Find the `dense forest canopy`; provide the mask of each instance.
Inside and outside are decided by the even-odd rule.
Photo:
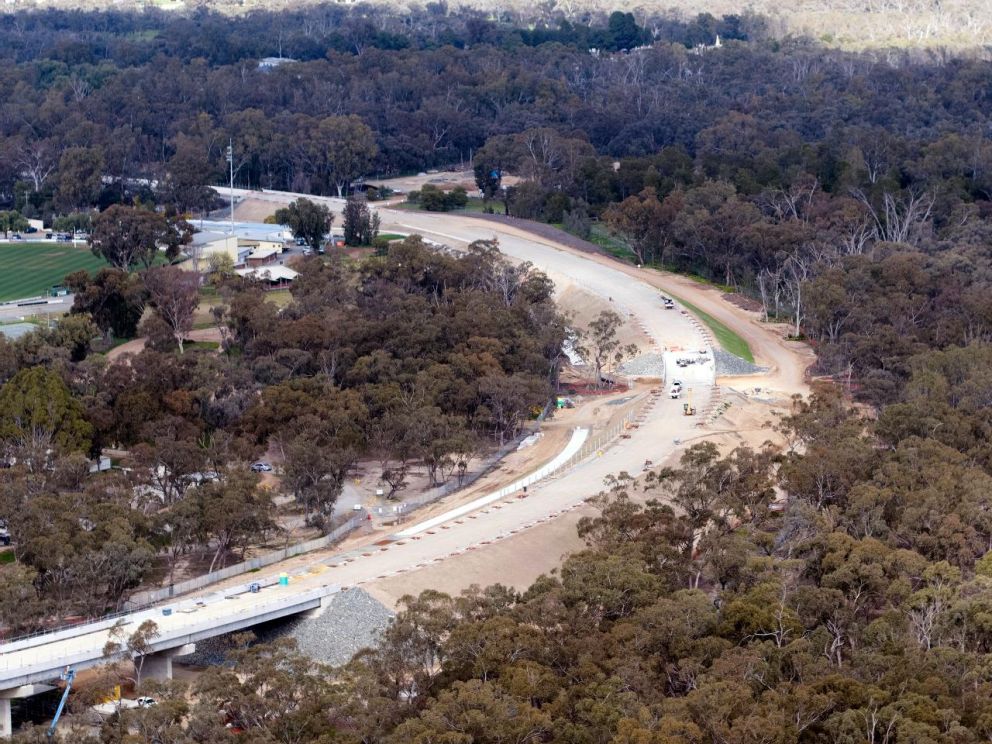
[[[676,468],[658,469],[636,483],[618,473],[579,528],[588,548],[520,594],[496,586],[454,598],[432,592],[410,599],[379,647],[332,673],[279,644],[239,650],[237,673],[221,667],[203,676],[192,699],[177,684],[161,690],[158,709],[127,714],[145,741],[229,741],[231,723],[257,741],[632,744],[976,744],[991,737],[992,427],[988,394],[992,359],[992,144],[992,67],[978,54],[830,50],[804,38],[777,38],[767,20],[748,15],[669,20],[620,12],[533,23],[432,4],[406,14],[331,6],[226,17],[216,14],[17,12],[0,20],[0,196],[10,225],[22,215],[101,229],[118,213],[177,243],[183,216],[213,206],[206,184],[225,177],[225,147],[232,141],[238,185],[337,194],[362,179],[460,163],[473,168],[487,207],[598,239],[628,260],[695,273],[759,300],[765,316],[816,346],[817,370],[845,383],[818,389],[777,423],[786,445],[721,453],[710,443],[690,447]],[[357,265],[311,258],[282,310],[250,283],[220,278],[214,318],[227,354],[177,353],[182,324],[169,322],[164,307],[191,294],[173,269],[124,255],[115,269],[69,278],[77,298],[73,315],[16,343],[0,341],[0,433],[11,467],[0,469],[0,502],[15,540],[16,563],[0,566],[0,620],[27,628],[60,612],[94,613],[117,605],[165,558],[170,567],[194,549],[233,554],[272,525],[272,506],[245,465],[274,441],[286,452],[285,482],[313,524],[323,526],[355,458],[375,456],[400,488],[408,463],[423,462],[436,482],[450,476],[476,446],[510,438],[554,388],[565,332],[546,278],[528,266],[509,266],[487,242],[456,258],[410,238]],[[84,455],[112,443],[133,450],[133,472],[89,480]],[[147,348],[127,361],[108,362],[90,349],[99,333],[147,336]],[[215,470],[218,482],[192,488],[193,475]],[[107,726],[102,741],[124,741],[120,726]],[[521,179],[504,190],[504,172]]]
[[[992,513],[987,437],[974,433],[977,400],[941,406],[931,420],[959,433],[955,445],[919,436],[914,424],[928,415],[917,400],[874,424],[854,416],[835,390],[824,389],[794,409],[781,425],[794,450],[739,448],[722,457],[711,442],[689,447],[676,467],[653,470],[638,483],[622,475],[595,501],[600,513],[578,523],[587,548],[567,558],[560,570],[519,594],[498,585],[452,597],[433,590],[408,598],[377,649],[360,654],[345,668],[330,671],[298,653],[289,641],[238,648],[229,655],[235,666],[212,668],[192,685],[150,686],[161,701],[157,710],[128,712],[123,717],[153,742],[227,742],[232,724],[257,741],[497,744],[588,744],[866,744],[979,744],[992,734],[992,681],[989,677]],[[928,388],[951,380],[967,389],[987,378],[989,349],[925,355],[915,361],[914,385]],[[789,496],[786,511],[774,508],[777,489]],[[121,741],[108,724],[99,741]]]
[[[468,15],[437,15],[434,30],[405,29],[395,44],[361,13],[330,7],[316,21],[303,13],[257,13],[235,20],[201,11],[194,17],[154,14],[37,12],[2,16],[0,53],[9,63],[3,73],[5,164],[0,193],[10,200],[17,176],[27,173],[32,191],[54,190],[65,150],[78,147],[101,157],[103,174],[115,179],[219,177],[224,171],[224,147],[234,138],[240,185],[328,189],[320,133],[338,116],[355,114],[375,132],[378,152],[365,175],[407,171],[460,161],[492,136],[545,126],[588,140],[597,152],[615,157],[647,155],[672,144],[694,150],[698,134],[736,112],[758,117],[773,131],[837,148],[843,126],[885,127],[893,136],[929,141],[945,131],[980,132],[989,109],[984,82],[988,67],[979,61],[941,59],[915,61],[911,52],[833,53],[803,41],[764,42],[760,20],[729,17],[697,23],[672,23],[669,29],[649,29],[619,12],[598,28],[567,24],[543,35]],[[258,69],[257,60],[281,54],[300,63]],[[688,52],[696,43],[711,44],[720,33],[725,46],[697,56]],[[647,42],[654,45],[630,55],[611,53]]]
[[[886,46],[911,47],[973,48],[988,43],[992,29],[981,5],[967,0],[948,0],[937,4],[923,0],[879,0],[861,4],[824,0],[785,4],[768,0],[755,0],[747,4],[747,13],[763,16],[771,34],[778,38],[790,35],[808,35],[832,46],[855,48]],[[469,0],[458,3],[439,0],[422,3],[415,0],[365,0],[357,4],[363,15],[400,35],[423,24],[429,29],[437,19],[456,13],[541,31],[544,26],[554,27],[564,21],[573,24],[594,24],[618,6],[601,0],[544,0],[540,2]],[[283,14],[303,12],[319,19],[341,13],[343,2],[328,13],[326,0],[120,0],[115,0],[115,7],[124,9],[165,10],[180,14],[208,8],[235,18],[263,10]],[[684,0],[676,6],[664,0],[643,0],[635,4],[625,3],[622,8],[633,11],[651,30],[664,29],[674,19],[702,17],[701,28],[711,30],[713,18],[741,13],[742,5],[732,0]],[[16,0],[19,7],[103,10],[106,6],[98,0]]]
[[[256,12],[234,19],[201,10],[191,16],[148,13],[21,12],[2,17],[0,53],[11,62],[0,69],[0,200],[11,210],[69,224],[90,220],[88,210],[136,200],[178,216],[206,208],[216,199],[204,184],[225,179],[227,144],[232,142],[237,185],[340,195],[361,179],[455,164],[474,165],[482,191],[513,216],[551,221],[583,236],[601,219],[638,260],[693,272],[761,298],[766,314],[788,320],[820,349],[819,371],[858,379],[863,397],[876,403],[896,400],[909,375],[906,359],[922,350],[988,338],[992,325],[984,264],[990,232],[992,68],[980,57],[893,51],[829,51],[807,40],[769,40],[759,18],[728,17],[650,26],[619,10],[588,25],[569,23],[523,29],[466,11],[403,16],[334,6],[281,13]],[[507,171],[525,182],[507,191],[485,174]],[[259,67],[259,58],[281,52],[299,61]]]
[[[467,461],[514,437],[522,424],[544,408],[556,386],[567,325],[554,306],[550,280],[527,265],[509,266],[492,242],[476,242],[465,256],[451,257],[410,238],[357,265],[308,260],[287,306],[278,308],[255,283],[232,277],[222,284],[212,315],[223,340],[223,355],[203,350],[183,353],[161,307],[160,282],[184,293],[191,278],[195,305],[197,275],[171,267],[155,267],[137,276],[109,268],[92,278],[76,276],[77,310],[49,331],[40,330],[15,342],[0,339],[0,515],[12,539],[16,564],[0,567],[0,624],[9,632],[77,614],[94,615],[119,608],[137,586],[194,552],[214,552],[210,565],[257,543],[274,530],[272,493],[247,466],[274,445],[282,454],[282,488],[296,499],[308,524],[328,531],[345,479],[360,459],[381,464],[383,481],[399,494],[413,464],[423,465],[431,486],[462,479]],[[100,328],[128,322],[148,337],[143,351],[111,361],[89,349]],[[107,448],[127,452],[126,468],[91,478],[86,457]],[[146,303],[155,309],[136,327]]]

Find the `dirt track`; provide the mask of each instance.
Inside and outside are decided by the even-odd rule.
[[[125,354],[137,354],[141,352],[145,346],[146,340],[144,337],[139,337],[118,346],[108,352],[106,356],[110,362]],[[221,342],[221,337],[218,328],[196,329],[186,335],[185,341],[204,341]]]

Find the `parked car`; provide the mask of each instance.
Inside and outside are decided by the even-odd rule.
[[[157,705],[157,701],[154,698],[146,696],[136,698],[137,708],[149,708]]]
[[[257,473],[268,472],[272,472],[273,468],[269,463],[265,462],[257,462],[251,465],[251,470]]]

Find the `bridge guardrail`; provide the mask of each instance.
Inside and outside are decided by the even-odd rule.
[[[4,680],[43,672],[57,668],[102,659],[102,644],[95,657],[93,648],[69,653],[53,651],[50,643],[15,651],[0,653],[0,688],[4,687]],[[188,614],[172,614],[159,637],[151,642],[152,653],[183,645],[190,635],[222,625],[215,617],[196,616],[196,611]],[[321,586],[291,597],[289,604],[301,604],[340,591],[339,587]],[[287,607],[287,599],[281,598],[252,604],[252,615],[264,615],[274,609]],[[237,614],[242,617],[247,614],[242,610]],[[3,675],[16,670],[16,674]]]

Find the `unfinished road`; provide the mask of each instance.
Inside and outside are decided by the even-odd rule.
[[[698,434],[697,418],[682,415],[682,401],[642,392],[635,404],[637,414],[614,441],[604,442],[573,466],[529,487],[528,492],[512,495],[468,513],[460,512],[447,520],[433,519],[429,528],[406,531],[407,537],[368,546],[341,559],[316,566],[314,571],[296,576],[289,586],[264,587],[261,594],[213,598],[200,607],[184,597],[182,612],[155,615],[163,635],[182,637],[181,625],[196,625],[198,638],[208,637],[211,625],[220,631],[252,606],[274,607],[284,604],[287,610],[334,587],[358,586],[425,567],[469,551],[484,551],[486,546],[567,513],[601,490],[605,477],[622,472],[640,474],[649,461],[658,462],[676,450],[680,440]],[[569,251],[515,229],[462,217],[381,210],[383,228],[419,234],[457,249],[477,239],[497,238],[504,253],[515,259],[529,261],[552,277],[563,277],[604,298],[648,336],[657,351],[668,349],[709,351],[705,335],[691,315],[663,309],[659,291],[649,283],[577,252]],[[0,680],[6,678],[11,685],[25,683],[18,670],[57,666],[60,660],[97,659],[108,637],[105,624],[87,633],[82,627],[69,638],[43,637],[9,650],[0,649]],[[713,390],[713,362],[695,365],[695,380],[686,384],[693,389],[693,403],[704,410]],[[281,569],[277,563],[265,574],[278,574]],[[280,195],[282,202],[289,202],[294,195]]]

